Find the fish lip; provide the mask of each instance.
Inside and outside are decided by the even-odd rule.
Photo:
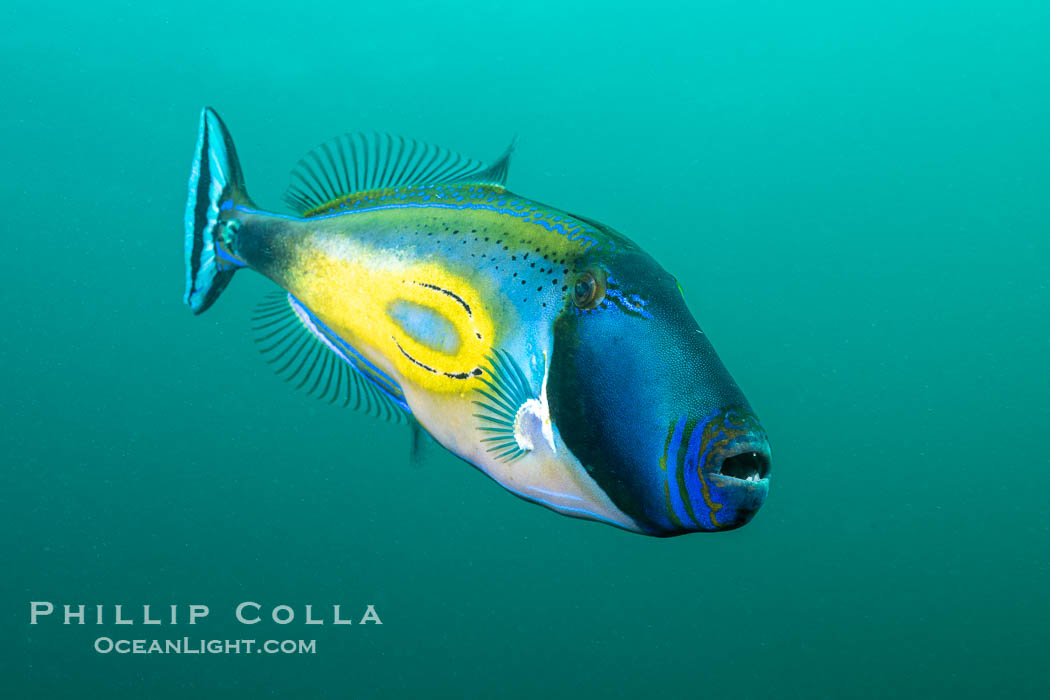
[[[728,488],[745,489],[754,491],[763,490],[768,490],[770,479],[769,477],[761,478],[754,481],[724,475],[720,473],[710,473],[709,476],[712,480],[713,485],[718,488]]]
[[[758,435],[746,437],[734,442],[730,447],[710,461],[704,470],[718,486],[755,489],[768,487],[771,474],[771,455],[768,442]],[[731,469],[733,473],[725,473],[724,469]]]

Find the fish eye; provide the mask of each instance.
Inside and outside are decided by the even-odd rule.
[[[599,283],[594,274],[590,272],[584,272],[577,279],[573,287],[573,302],[578,308],[586,310],[593,309],[601,302],[604,297],[604,286]]]

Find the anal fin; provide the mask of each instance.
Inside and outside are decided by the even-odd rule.
[[[411,414],[400,386],[335,334],[289,293],[279,292],[266,298],[257,307],[252,326],[256,344],[266,360],[278,375],[298,389],[334,404],[360,409],[372,416],[398,423],[404,422]]]

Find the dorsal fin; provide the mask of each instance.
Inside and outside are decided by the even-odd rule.
[[[347,133],[325,142],[306,155],[291,172],[292,180],[284,196],[285,202],[303,216],[308,216],[336,200],[360,192],[413,185],[458,184],[468,183],[505,187],[510,158],[515,148],[516,138],[497,161],[488,166],[478,160],[467,158],[445,148],[398,136],[377,133]]]
[[[288,382],[296,382],[296,388],[334,403],[361,409],[370,415],[400,424],[411,415],[401,389],[337,336],[290,294],[282,292],[268,296],[257,308],[252,327],[260,351],[278,375]]]

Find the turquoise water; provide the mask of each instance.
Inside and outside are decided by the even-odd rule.
[[[6,77],[0,121],[6,145],[0,195],[5,215],[2,473],[5,697],[786,697],[1046,697],[1050,619],[1049,405],[1050,299],[1050,5],[1014,2],[417,3],[398,5],[181,3],[159,11],[131,3],[16,3],[7,5],[0,54]],[[233,131],[252,195],[263,206],[278,207],[290,167],[317,142],[349,129],[389,129],[491,159],[516,132],[522,138],[509,183],[516,192],[602,220],[632,236],[682,281],[691,308],[766,425],[775,455],[771,496],[752,524],[736,532],[658,540],[562,517],[521,501],[433,444],[418,467],[408,459],[409,430],[317,403],[274,378],[251,344],[247,319],[269,283],[242,273],[208,314],[194,318],[182,304],[182,212],[199,108],[215,105]],[[317,639],[316,655],[128,655],[95,653],[96,638],[178,638]],[[30,601],[134,607],[208,604],[212,614],[197,626],[60,625],[59,613],[31,627]],[[231,609],[245,600],[293,606],[301,617],[288,626],[236,624]],[[326,611],[337,602],[352,613],[352,626],[300,625],[304,604]],[[384,625],[356,625],[367,603],[375,605]]]

